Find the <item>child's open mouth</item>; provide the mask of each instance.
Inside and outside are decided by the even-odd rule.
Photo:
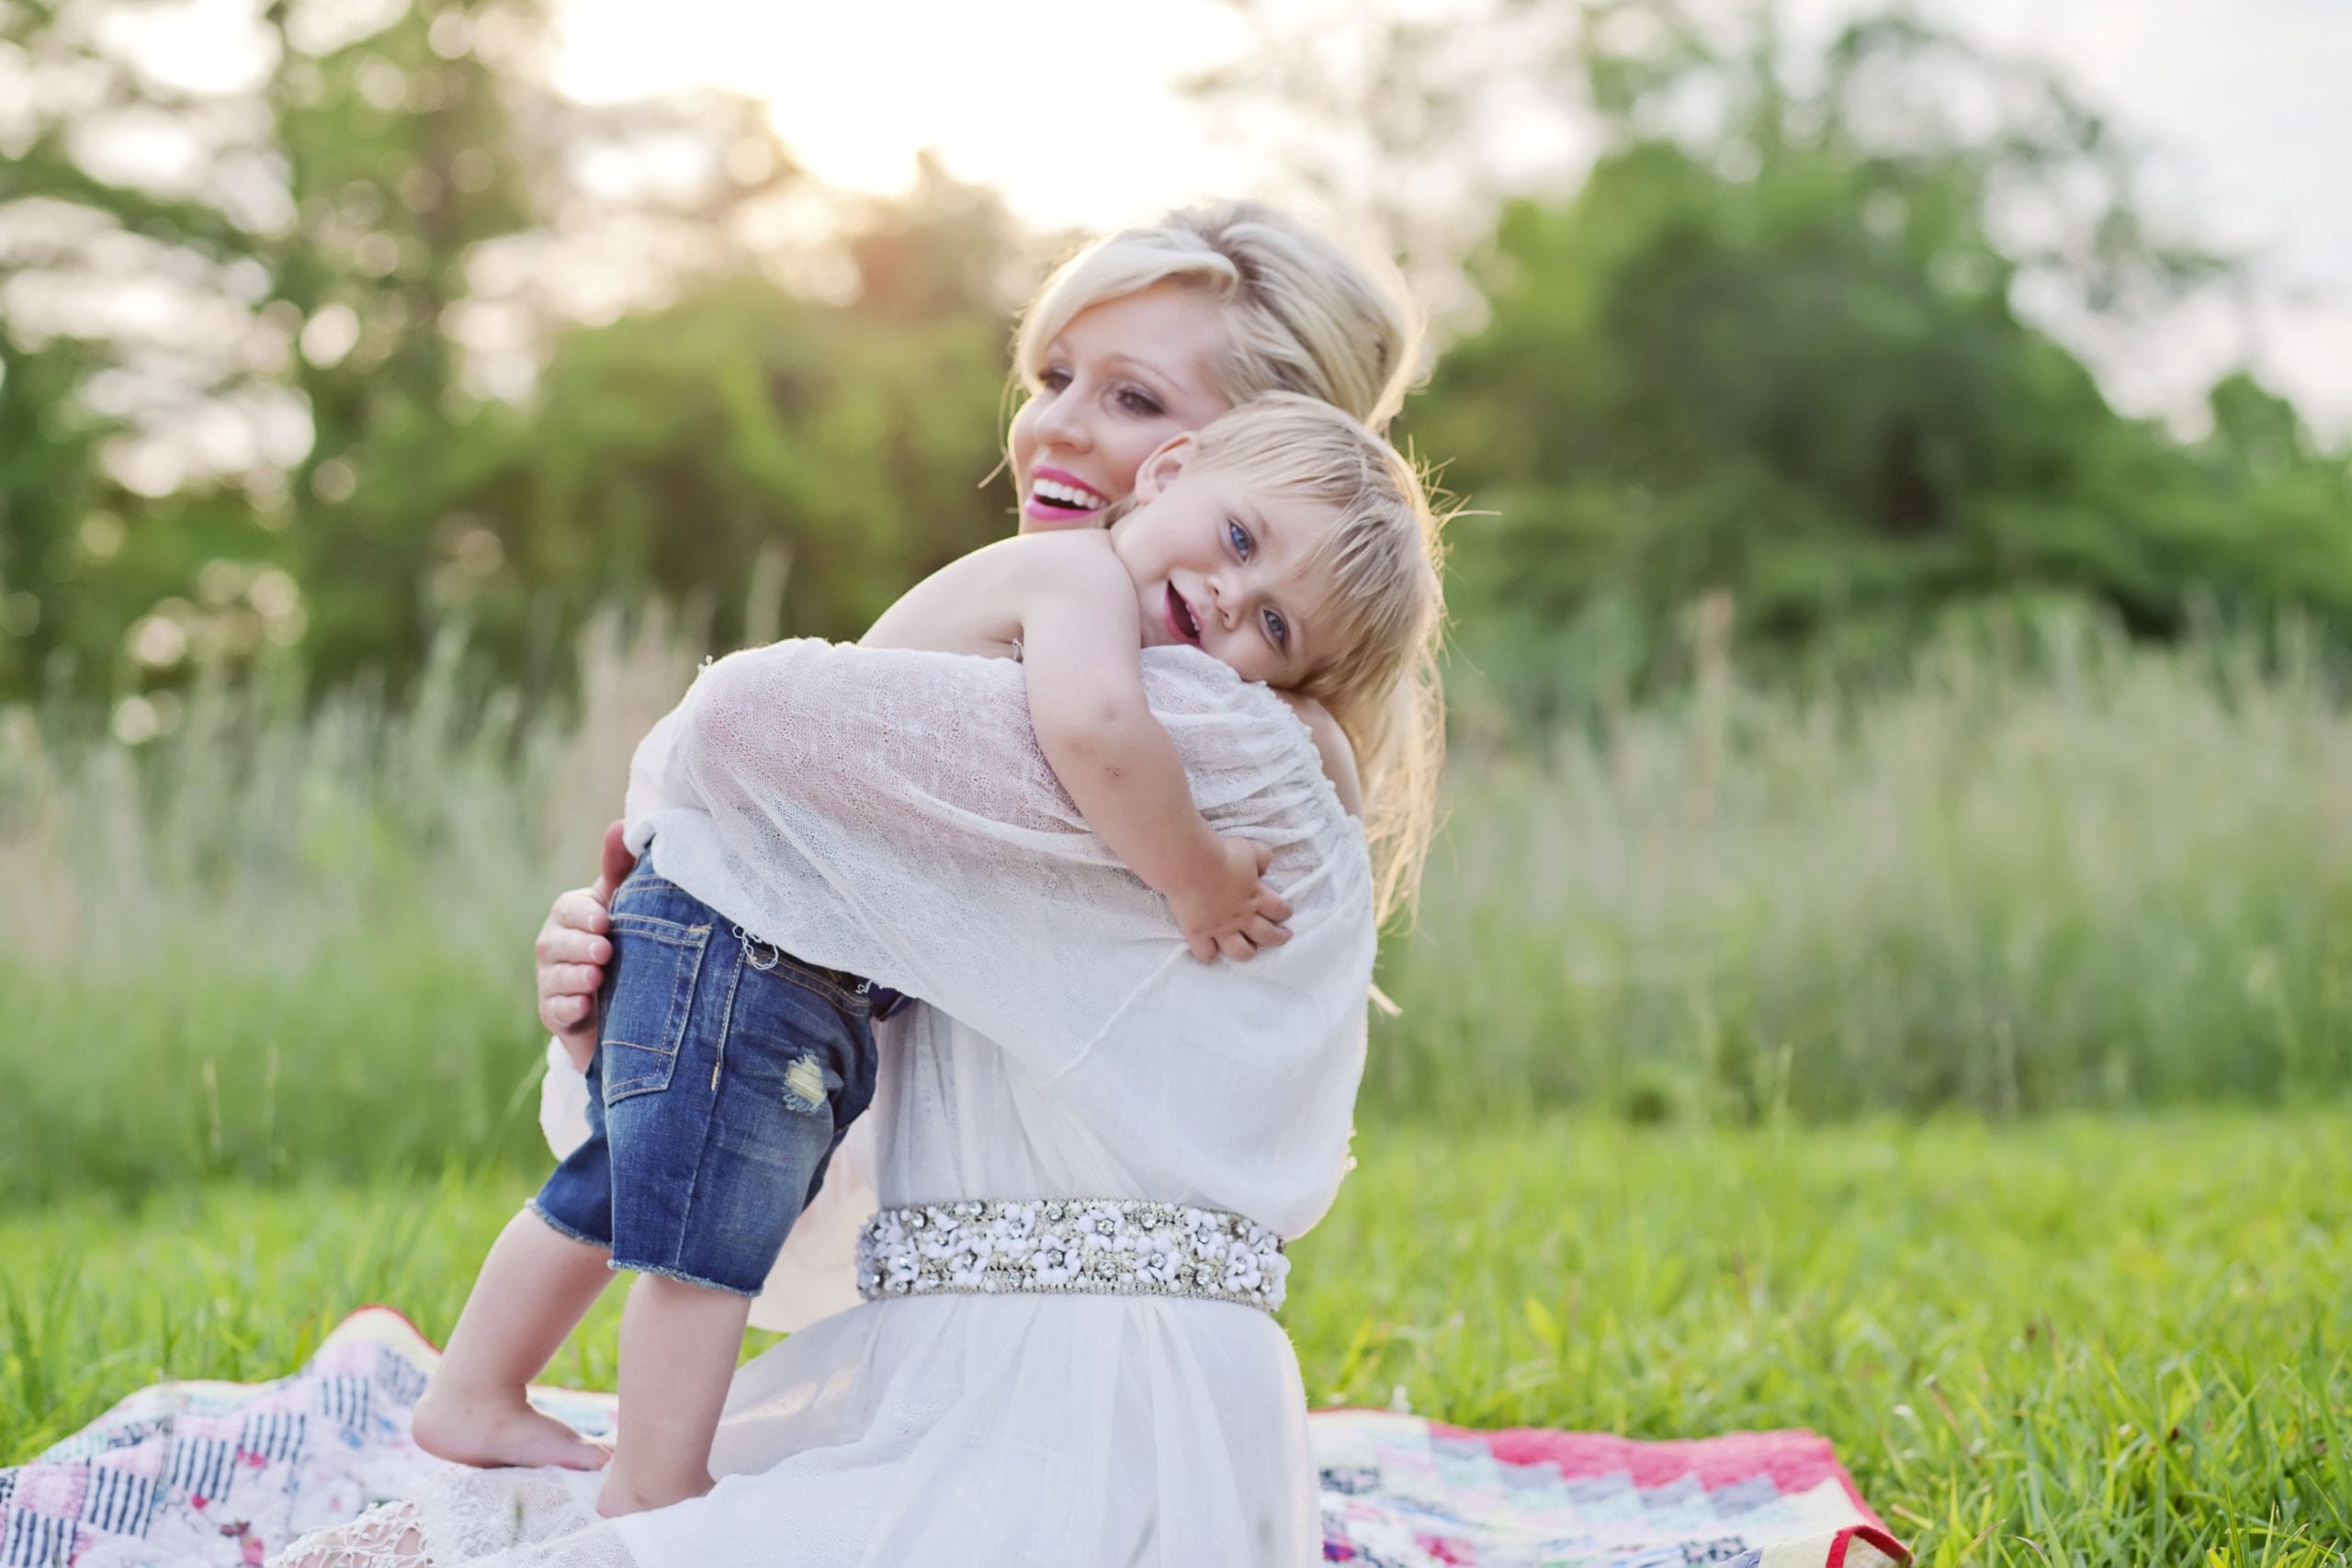
[[[1166,591],[1167,621],[1178,640],[1198,646],[1201,640],[1200,624],[1185,601],[1170,582]]]

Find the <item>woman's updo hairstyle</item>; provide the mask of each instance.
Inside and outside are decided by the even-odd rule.
[[[1235,406],[1271,391],[1292,391],[1334,405],[1377,431],[1385,429],[1419,370],[1421,326],[1395,267],[1357,256],[1272,207],[1235,201],[1180,209],[1153,226],[1125,231],[1087,244],[1055,271],[1021,322],[1013,357],[1018,373],[1033,391],[1042,380],[1046,347],[1078,314],[1095,304],[1170,281],[1199,289],[1227,304],[1227,340],[1213,362],[1219,391]]]

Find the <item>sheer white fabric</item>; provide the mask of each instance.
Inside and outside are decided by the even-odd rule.
[[[408,1499],[373,1506],[355,1520],[312,1531],[300,1539],[288,1551],[274,1560],[270,1568],[429,1568],[422,1533],[416,1525],[417,1504]]]
[[[1374,934],[1364,844],[1322,774],[1311,738],[1278,699],[1190,649],[1147,652],[1146,688],[1183,753],[1195,796],[1214,826],[1272,844],[1272,882],[1295,904],[1295,941],[1244,965],[1193,962],[1160,902],[1090,834],[1035,748],[1020,669],[1007,661],[792,642],[716,663],[640,750],[631,788],[630,835],[668,876],[768,942],[926,998],[881,1028],[877,1101],[787,1248],[763,1316],[797,1322],[845,1300],[855,1227],[874,1205],[967,1198],[1127,1197],[1232,1209],[1294,1238],[1323,1215],[1340,1179],[1361,1064]],[[708,1498],[582,1531],[577,1562],[606,1568],[616,1539],[637,1568],[662,1565],[1299,1564],[1320,1557],[1304,1394],[1287,1337],[1263,1312],[1232,1303],[1159,1298],[953,1295],[860,1303],[815,1322],[739,1372],[713,1459],[722,1483]],[[559,1138],[579,1078],[558,1061],[546,1109]],[[519,1549],[512,1562],[567,1562],[560,1539]],[[473,1553],[426,1530],[429,1554],[446,1567]],[[554,1476],[578,1498],[583,1526],[593,1483]]]
[[[422,1496],[379,1505],[350,1522],[310,1533],[272,1562],[271,1568],[435,1568],[437,1563],[497,1562],[507,1568],[633,1568],[633,1561],[613,1525],[594,1516],[594,1479],[568,1472],[492,1471],[458,1472],[438,1479]]]

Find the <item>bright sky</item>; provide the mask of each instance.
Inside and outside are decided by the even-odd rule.
[[[1020,213],[1043,225],[1111,226],[1208,193],[1248,194],[1263,176],[1173,91],[1181,76],[1230,57],[1247,35],[1221,0],[875,0],[815,6],[755,0],[670,0],[654,13],[634,0],[561,0],[559,84],[582,96],[606,97],[705,82],[734,86],[769,101],[781,136],[816,174],[832,183],[888,191],[905,184],[917,149],[932,145],[957,175],[998,186]],[[2084,341],[2116,401],[2133,412],[2178,413],[2250,345],[2266,378],[2291,394],[2324,431],[2352,434],[2352,6],[2340,0],[1928,0],[1927,10],[1985,42],[2059,62],[2091,97],[2162,152],[2153,197],[2210,239],[2267,256],[2264,299],[2248,321],[2222,304],[2126,344]],[[1800,27],[1823,30],[1864,7],[1854,0],[1788,0],[1786,10]]]
[[[1148,6],[1108,0],[872,0],[819,6],[763,0],[667,0],[655,25],[640,0],[558,0],[558,85],[575,96],[603,99],[690,84],[723,84],[767,101],[782,139],[813,172],[831,184],[893,191],[908,183],[919,149],[934,147],[959,176],[998,186],[1020,212],[1045,226],[1112,224],[1206,191],[1240,170],[1238,156],[1213,147],[1195,114],[1172,90],[1182,74],[1227,59],[1246,37],[1236,17],[1215,0],[1158,0]]]

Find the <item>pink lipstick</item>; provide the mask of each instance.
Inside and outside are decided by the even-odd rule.
[[[1062,524],[1090,521],[1110,499],[1066,470],[1043,466],[1033,471],[1028,498],[1023,509],[1025,515],[1036,521]]]

